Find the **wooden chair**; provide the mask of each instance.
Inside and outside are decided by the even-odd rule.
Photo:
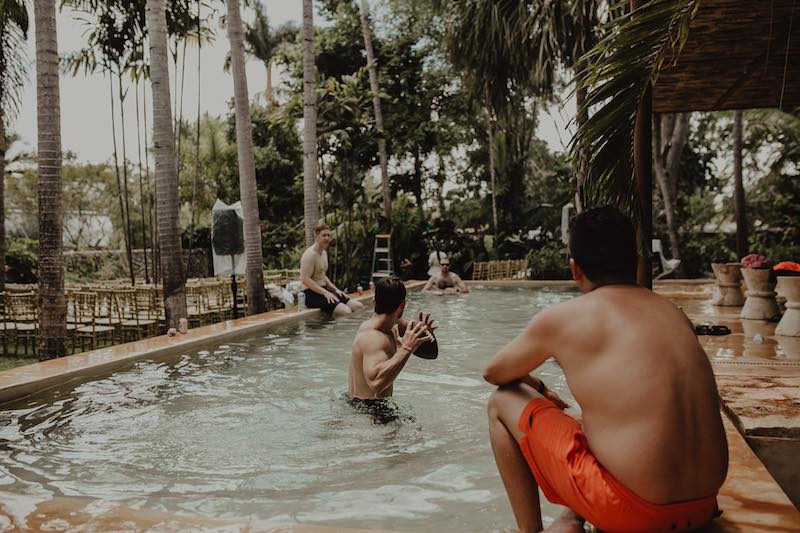
[[[115,290],[114,295],[117,308],[117,313],[121,320],[121,338],[123,342],[130,340],[138,340],[144,337],[151,336],[154,332],[157,320],[143,317],[140,312],[138,304],[137,293],[135,289]]]
[[[7,311],[5,306],[6,294],[4,291],[0,291],[0,334],[2,334],[2,355],[10,355],[10,351],[9,349],[12,338],[16,349],[16,330],[15,323],[11,320],[10,315]]]
[[[26,293],[14,293],[6,294],[7,309],[11,311],[11,320],[14,324],[13,329],[15,333],[15,342],[18,348],[20,341],[23,344],[25,356],[28,354],[28,345],[30,342],[32,354],[36,355],[36,338],[38,331],[38,309],[36,301],[36,294],[32,292]]]
[[[96,292],[81,291],[74,294],[73,305],[73,315],[76,321],[75,336],[75,345],[79,342],[81,351],[86,349],[87,341],[92,350],[96,349],[99,344],[104,340],[113,345],[115,326],[98,324],[98,319],[97,315],[98,311],[97,305],[98,297]]]

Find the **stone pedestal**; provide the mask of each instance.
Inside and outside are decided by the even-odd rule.
[[[740,265],[737,263],[712,263],[711,266],[716,278],[716,287],[712,300],[712,304],[718,306],[742,306],[745,300],[741,287],[742,278]]]
[[[780,292],[786,299],[786,310],[775,331],[775,335],[791,336],[796,337],[800,336],[800,277],[779,276],[778,279],[778,287]]]
[[[747,296],[740,317],[746,319],[765,320],[771,318],[779,313],[779,309],[775,299],[776,295],[773,284],[769,281],[770,269],[763,269],[745,268],[740,270],[748,287]]]

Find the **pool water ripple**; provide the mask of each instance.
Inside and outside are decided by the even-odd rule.
[[[470,530],[484,531],[510,528],[514,521],[489,447],[485,404],[492,390],[479,375],[489,356],[520,331],[537,310],[572,296],[570,292],[478,290],[468,295],[441,297],[414,294],[409,299],[408,314],[430,309],[439,323],[440,358],[431,362],[412,357],[395,385],[395,421],[381,425],[368,413],[356,411],[346,402],[347,365],[354,331],[367,314],[332,321],[321,318],[289,326],[242,341],[186,353],[167,362],[144,361],[106,377],[51,391],[8,406],[0,413],[0,497],[4,501],[39,501],[57,495],[82,496],[157,510],[194,512],[221,518],[250,518],[256,528],[303,522],[402,530],[435,531],[465,522]],[[561,371],[551,361],[539,372],[561,392],[565,386]]]

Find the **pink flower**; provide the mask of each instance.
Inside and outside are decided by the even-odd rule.
[[[741,259],[741,268],[769,268],[770,264],[768,260],[763,256],[756,254],[750,254]]]

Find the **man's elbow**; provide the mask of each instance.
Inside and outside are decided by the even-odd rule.
[[[491,363],[484,368],[482,376],[485,381],[491,384],[496,385],[500,385],[499,378],[498,380],[497,372]]]

